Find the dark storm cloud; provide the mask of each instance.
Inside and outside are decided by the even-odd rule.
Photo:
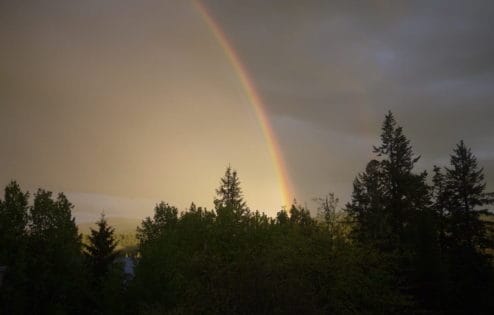
[[[360,2],[345,1],[340,3],[332,1],[248,1],[241,5],[218,1],[209,3],[215,15],[223,25],[251,70],[271,112],[280,115],[287,115],[332,128],[352,128],[351,118],[342,125],[341,118],[349,118],[361,107],[370,108],[380,113],[389,108],[394,109],[405,121],[409,111],[424,111],[419,119],[433,118],[446,110],[456,113],[474,111],[481,126],[491,117],[494,76],[494,20],[494,4],[490,2],[432,2],[428,1],[403,4],[395,1],[369,1],[364,5]],[[448,128],[448,125],[439,125],[438,128]]]
[[[339,179],[342,172],[349,173],[347,181],[365,164],[366,155],[351,165],[342,161],[355,154],[363,154],[362,144],[355,140],[355,146],[341,146],[336,139],[343,137],[363,140],[367,139],[367,151],[375,143],[384,114],[388,110],[394,111],[418,153],[423,155],[421,166],[430,169],[432,163],[446,162],[455,143],[463,138],[474,149],[488,173],[493,173],[494,143],[494,3],[490,1],[245,1],[237,2],[207,1],[215,16],[221,23],[250,70],[273,118],[277,126],[282,142],[289,146],[297,146],[311,143],[317,133],[323,132],[328,140],[317,145],[328,145],[327,153],[311,163],[303,163],[308,154],[301,155],[288,148],[286,152],[293,165],[321,165],[328,155],[340,154],[340,160],[331,162],[336,166],[327,168],[328,176]],[[305,130],[294,134],[287,131],[296,125],[289,121],[304,121]],[[307,178],[301,185],[310,185]]]

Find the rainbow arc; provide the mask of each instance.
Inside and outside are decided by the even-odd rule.
[[[242,61],[225,33],[220,26],[214,19],[206,7],[198,0],[193,0],[194,5],[198,10],[216,40],[221,47],[238,77],[258,120],[269,149],[269,152],[273,162],[278,180],[283,204],[288,207],[291,205],[294,196],[292,184],[280,146],[275,133],[272,127],[263,102],[261,97],[257,91],[254,83]]]

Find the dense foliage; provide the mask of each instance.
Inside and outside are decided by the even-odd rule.
[[[351,201],[342,209],[338,209],[338,199],[333,194],[317,199],[319,206],[314,218],[308,209],[295,203],[288,210],[280,209],[274,218],[249,209],[242,195],[241,184],[237,172],[228,166],[216,192],[213,209],[206,209],[193,204],[184,212],[164,202],[156,205],[153,216],[145,219],[136,231],[138,244],[133,257],[123,257],[123,252],[116,252],[117,238],[103,215],[84,245],[71,214],[72,205],[62,193],[54,198],[50,192],[39,190],[32,198],[14,182],[7,185],[0,207],[0,266],[6,267],[0,289],[0,314],[75,314],[80,313],[113,314],[415,314],[492,314],[494,307],[494,268],[491,254],[494,247],[492,216],[488,210],[494,199],[494,195],[486,192],[483,170],[469,148],[462,141],[454,148],[448,167],[433,166],[432,175],[414,170],[419,158],[390,112],[385,118],[379,143],[374,149],[375,157],[355,179]],[[125,274],[123,266],[132,259],[136,267]]]
[[[54,199],[51,192],[40,189],[34,196],[32,205],[28,207],[28,200],[29,194],[22,192],[18,184],[12,181],[5,189],[4,199],[0,204],[1,228],[0,232],[2,245],[1,250],[0,263],[7,267],[2,284],[0,298],[2,312],[8,314],[65,313],[63,312],[80,313],[84,306],[84,295],[86,288],[83,257],[81,253],[82,245],[75,222],[71,215],[72,205],[62,193]]]

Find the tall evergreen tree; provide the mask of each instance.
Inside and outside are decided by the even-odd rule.
[[[97,229],[91,228],[88,238],[88,243],[84,245],[84,252],[90,280],[90,289],[87,304],[93,312],[104,314],[110,313],[121,314],[124,310],[123,303],[124,289],[123,285],[125,277],[123,273],[123,262],[116,260],[119,252],[115,250],[118,244],[114,235],[114,228],[108,224],[108,223],[103,213],[100,218],[96,223]]]
[[[489,214],[486,207],[494,201],[493,194],[485,192],[486,186],[484,179],[483,169],[478,166],[477,159],[461,140],[454,150],[450,160],[450,167],[445,168],[446,172],[444,176],[444,190],[441,199],[447,201],[445,207],[447,215],[446,228],[446,241],[449,267],[451,271],[450,282],[450,305],[462,313],[489,314],[494,306],[491,298],[494,293],[494,272],[491,260],[486,254],[486,249],[493,247],[492,240],[489,239],[487,223],[482,220],[481,216]]]
[[[240,185],[240,181],[236,171],[232,170],[231,166],[228,166],[225,172],[225,175],[221,178],[219,187],[216,191],[217,196],[214,201],[215,206],[217,211],[222,212],[223,210],[232,211],[237,217],[241,217],[249,211],[245,201],[243,199],[242,191]]]
[[[431,276],[438,268],[439,254],[435,234],[435,224],[430,206],[430,189],[426,183],[426,172],[418,174],[414,173],[413,169],[420,157],[414,155],[409,139],[403,133],[402,127],[398,126],[391,111],[385,117],[380,138],[381,144],[373,148],[377,158],[369,162],[365,171],[355,179],[351,202],[347,205],[346,210],[353,222],[355,227],[353,234],[360,242],[374,246],[388,255],[388,259],[394,263],[398,276],[401,290],[416,297],[419,302],[426,308],[430,308],[435,302],[431,298],[437,284]]]
[[[347,206],[347,212],[356,224],[356,230],[361,239],[375,241],[389,248],[396,248],[409,241],[413,223],[417,218],[417,212],[426,210],[430,203],[428,187],[425,182],[426,173],[417,174],[413,173],[413,167],[420,157],[414,156],[410,142],[403,133],[402,127],[398,126],[392,113],[390,111],[386,116],[382,127],[381,144],[373,149],[378,158],[369,162],[364,173],[359,175],[354,182],[354,189],[352,195],[352,200]]]
[[[414,156],[410,141],[403,133],[402,127],[398,126],[393,115],[390,111],[386,116],[383,124],[381,138],[381,145],[373,148],[375,153],[382,158],[380,162],[384,178],[383,187],[384,189],[383,194],[388,212],[391,216],[393,222],[391,227],[394,234],[402,241],[405,234],[404,228],[414,219],[414,210],[424,210],[429,202],[428,197],[428,189],[425,183],[426,176],[425,172],[418,175],[412,173],[414,166],[421,156]]]
[[[479,168],[477,160],[469,148],[468,149],[462,140],[456,147],[450,160],[451,166],[446,168],[445,182],[449,203],[449,214],[450,222],[448,231],[451,239],[455,246],[466,247],[473,249],[483,250],[490,245],[487,235],[487,227],[485,222],[481,220],[480,216],[489,214],[488,210],[484,207],[494,202],[494,194],[485,192],[486,186],[484,179],[483,168]]]
[[[95,280],[99,281],[107,275],[111,268],[118,254],[115,250],[118,244],[114,236],[114,228],[108,224],[108,223],[103,213],[98,221],[96,223],[97,229],[90,228],[89,243],[83,247],[85,247],[85,254],[87,258]]]

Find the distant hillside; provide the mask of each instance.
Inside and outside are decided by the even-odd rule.
[[[136,230],[137,226],[141,225],[141,219],[121,217],[107,217],[108,223],[115,228],[115,234],[134,234]],[[90,228],[96,229],[96,224],[93,222],[84,222],[79,224],[78,223],[79,232],[83,234],[89,234]]]

